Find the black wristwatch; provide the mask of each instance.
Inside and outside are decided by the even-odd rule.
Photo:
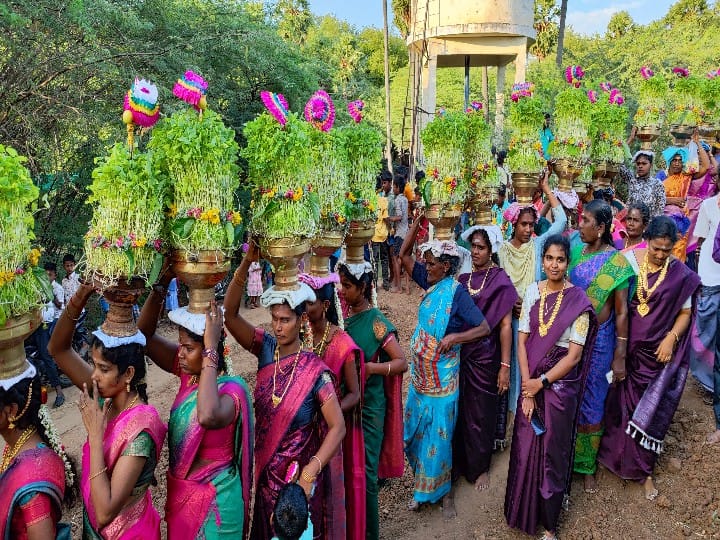
[[[544,373],[540,375],[540,379],[542,383],[544,389],[548,389],[551,387],[551,383]]]

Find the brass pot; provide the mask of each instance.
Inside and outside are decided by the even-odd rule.
[[[614,179],[619,170],[618,165],[614,163],[606,161],[601,161],[597,163],[596,162],[593,173],[594,185],[598,188],[603,188],[610,187],[612,179]]]
[[[362,264],[364,261],[364,246],[371,240],[374,235],[375,229],[375,221],[351,221],[349,227],[346,239],[345,237],[346,255],[346,262],[350,264]]]
[[[641,149],[646,150],[652,150],[652,142],[658,139],[661,134],[661,131],[659,127],[654,125],[639,126],[637,130],[636,136],[641,142]]]
[[[331,230],[320,230],[311,242],[310,274],[319,277],[326,277],[329,273],[329,257],[342,246],[345,235],[345,231]]]
[[[179,280],[186,284],[189,289],[188,295],[189,299],[188,312],[196,314],[204,313],[215,296],[214,291],[215,285],[224,279],[230,268],[230,261],[221,250],[204,250],[197,252],[191,252],[183,250],[176,250],[172,256],[172,268]]]
[[[669,131],[673,138],[673,143],[677,146],[682,146],[686,145],[689,139],[691,138],[696,126],[692,125],[682,124],[671,124]]]
[[[489,225],[493,224],[493,220],[492,207],[497,198],[499,190],[499,186],[484,186],[476,189],[474,194],[470,202],[470,208],[474,214],[474,225]]]
[[[582,173],[582,169],[580,165],[567,159],[557,159],[552,165],[553,170],[558,177],[559,181],[558,189],[567,192],[571,191],[573,183],[580,175]]]
[[[128,337],[133,335],[137,332],[137,328],[132,311],[133,307],[141,296],[145,289],[145,281],[137,276],[128,280],[121,278],[118,280],[117,284],[107,288],[102,293],[109,305],[109,310],[106,316],[105,320],[101,326],[101,330],[108,335],[116,337]]]
[[[270,262],[275,269],[274,286],[276,290],[295,290],[299,288],[298,281],[298,265],[300,261],[310,249],[310,242],[307,238],[289,237],[273,239],[261,238],[259,242],[261,251],[263,258]]]
[[[24,340],[34,332],[38,327],[41,321],[40,310],[35,309],[17,317],[11,318],[6,321],[4,326],[0,327],[0,379],[9,379],[17,376],[23,373],[27,367],[24,346]]]
[[[434,239],[442,241],[451,240],[453,236],[453,229],[457,223],[461,214],[461,210],[456,207],[449,207],[439,204],[431,204],[425,213],[425,217],[430,221],[434,228]]]
[[[700,124],[698,127],[699,136],[702,141],[709,145],[711,145],[716,142],[718,134],[719,129],[718,125],[712,124]]]
[[[538,173],[520,172],[511,173],[513,189],[518,202],[523,205],[527,205],[532,203],[532,197],[539,184]]]

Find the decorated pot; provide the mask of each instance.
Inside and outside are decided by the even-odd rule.
[[[341,230],[321,230],[311,241],[310,274],[319,277],[326,277],[329,273],[329,257],[342,246],[345,235],[345,231]]]
[[[607,161],[596,162],[593,173],[594,185],[597,188],[603,188],[610,187],[612,179],[614,179],[617,174],[619,169],[617,164]]]
[[[461,214],[461,210],[453,206],[448,207],[440,204],[431,204],[425,213],[425,216],[434,227],[434,231],[433,235],[434,239],[442,241],[453,239],[453,230],[459,219]]]
[[[204,313],[215,296],[214,289],[215,285],[223,280],[230,268],[230,261],[221,250],[204,250],[196,252],[191,252],[177,249],[172,256],[172,267],[178,279],[187,285],[189,289],[188,295],[189,299],[188,312],[198,314]]]
[[[669,130],[674,140],[673,143],[677,146],[682,146],[686,145],[689,139],[691,138],[696,126],[684,124],[671,124]]]
[[[34,332],[38,327],[41,321],[40,310],[35,309],[17,317],[11,318],[6,321],[4,326],[0,327],[0,379],[9,379],[17,376],[23,373],[26,367],[26,356],[24,348],[24,340]]]
[[[371,240],[374,235],[375,229],[375,221],[367,220],[369,221],[351,221],[349,227],[345,240],[346,252],[346,262],[350,264],[360,264],[364,262],[364,246]]]
[[[579,163],[573,162],[567,159],[558,159],[551,163],[553,170],[559,179],[559,183],[558,187],[560,191],[570,192],[572,189],[573,182],[579,177],[582,172],[582,169]]]
[[[641,149],[646,150],[651,150],[653,142],[658,139],[661,134],[661,131],[659,127],[654,125],[649,125],[645,126],[639,126],[636,133],[636,137],[641,141]]]
[[[539,184],[537,173],[523,172],[511,172],[513,190],[518,202],[523,205],[528,205],[532,203],[532,197]]]
[[[492,207],[497,199],[499,190],[499,186],[485,186],[475,188],[475,192],[470,201],[470,208],[474,215],[474,225],[489,225],[493,224],[493,218]]]
[[[134,319],[132,310],[145,289],[145,280],[138,277],[134,277],[127,280],[121,277],[116,284],[103,290],[102,294],[109,305],[109,310],[103,323],[100,328],[105,334],[116,337],[128,337],[134,335],[137,331],[137,327]]]
[[[310,249],[310,242],[308,238],[289,237],[272,239],[262,238],[259,241],[262,257],[272,264],[275,270],[274,279],[274,287],[278,290],[294,290],[298,289],[298,265],[305,255]]]

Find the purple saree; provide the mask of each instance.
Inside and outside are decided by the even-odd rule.
[[[535,396],[536,412],[547,431],[538,437],[523,413],[520,396],[515,422],[505,500],[505,516],[509,526],[534,535],[540,522],[549,531],[556,531],[564,496],[569,492],[570,476],[572,468],[576,421],[589,367],[589,355],[594,342],[597,324],[593,309],[585,293],[577,286],[565,290],[561,308],[555,321],[544,338],[539,335],[539,302],[535,302],[530,311],[530,334],[526,342],[530,378],[537,378],[557,364],[569,351],[555,344],[580,315],[588,313],[589,325],[581,359],[565,377],[552,383],[551,388],[540,392]],[[547,300],[552,304],[559,293],[550,293]]]
[[[499,329],[499,323],[512,309],[517,297],[517,292],[512,282],[503,269],[496,267],[487,270],[487,280],[484,272],[459,275],[458,282],[467,289],[468,282],[474,291],[485,281],[484,287],[471,298],[484,315],[491,329],[490,335],[475,342],[464,344],[461,349],[460,357],[458,418],[453,441],[453,478],[464,476],[470,482],[475,482],[479,476],[489,470],[492,452],[499,441],[504,446],[507,407],[503,408],[506,415],[499,414],[501,400],[498,394],[497,380],[500,369],[501,355]]]
[[[271,523],[271,517],[278,494],[284,484],[288,469],[295,460],[302,469],[319,448],[325,425],[319,412],[321,405],[336,394],[329,368],[313,353],[302,350],[297,358],[295,354],[280,358],[276,372],[273,357],[277,341],[261,329],[257,329],[252,352],[258,356],[260,365],[254,395],[256,424],[255,429],[255,502],[251,538],[259,540],[268,540],[274,536]],[[310,509],[315,537],[333,539],[333,535],[327,534],[323,498],[326,469],[318,478],[314,496],[310,499]],[[283,399],[276,406],[272,398],[273,394]],[[276,378],[276,391],[272,387]]]
[[[700,286],[700,278],[675,258],[670,262],[665,280],[650,297],[648,304],[650,311],[644,318],[637,313],[639,303],[636,295],[631,299],[629,311],[629,339],[626,364],[627,376],[625,380],[611,387],[608,395],[605,420],[606,428],[600,447],[597,460],[618,476],[627,480],[643,481],[652,474],[657,455],[662,451],[664,439],[683,392],[688,370],[689,331],[684,334],[677,346],[674,357],[668,364],[661,364],[656,359],[655,352],[661,341],[669,334],[677,315],[688,298],[694,297]],[[660,272],[648,276],[648,285],[652,288]]]

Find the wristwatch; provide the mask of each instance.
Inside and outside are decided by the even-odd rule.
[[[540,379],[542,383],[543,387],[543,388],[548,389],[551,387],[551,383],[548,379],[544,373],[540,375]]]

